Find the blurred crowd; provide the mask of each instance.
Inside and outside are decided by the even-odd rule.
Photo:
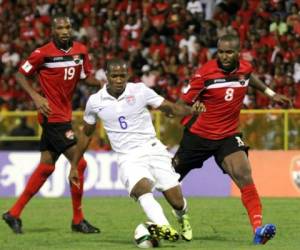
[[[249,61],[253,64],[255,73],[268,85],[277,92],[292,97],[295,109],[300,107],[300,0],[292,0],[171,0],[167,1],[159,0],[41,0],[34,1],[24,0],[2,0],[0,6],[0,110],[35,110],[33,103],[16,82],[14,75],[22,61],[28,57],[33,50],[49,41],[51,34],[51,16],[60,12],[68,14],[71,18],[74,29],[74,37],[88,46],[91,60],[93,65],[95,77],[105,83],[106,79],[104,68],[106,60],[115,57],[122,57],[129,61],[130,69],[130,81],[136,82],[141,81],[171,101],[176,101],[187,84],[190,77],[196,68],[202,65],[208,60],[215,57],[218,37],[230,33],[238,35],[241,41],[241,58]],[[244,108],[289,108],[276,106],[266,97],[250,88],[244,102]],[[82,110],[89,95],[96,90],[81,83],[76,90],[73,105],[75,110]],[[32,79],[32,84],[39,90],[39,85],[36,79]]]

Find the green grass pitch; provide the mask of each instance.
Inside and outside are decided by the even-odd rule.
[[[102,233],[94,235],[84,235],[70,232],[71,216],[71,204],[69,198],[50,199],[40,198],[34,198],[27,206],[22,215],[24,235],[14,235],[4,222],[0,221],[0,250],[46,250],[51,249],[62,250],[66,249],[79,250],[102,250],[118,249],[123,250],[138,249],[133,242],[133,231],[138,224],[147,220],[140,208],[134,201],[126,197],[97,197],[84,199],[84,208],[87,220],[101,228]],[[252,245],[252,234],[244,208],[238,198],[188,198],[191,220],[194,232],[194,239],[190,242],[179,241],[175,243],[164,242],[160,249],[170,249],[187,250],[191,249],[204,250],[294,250],[300,250],[300,199],[285,199],[263,198],[264,223],[272,222],[277,225],[277,236],[265,245],[256,246]],[[169,205],[160,197],[159,201],[162,205],[171,223],[178,228],[178,224],[172,216]],[[11,206],[15,199],[0,198],[0,211],[4,212]]]

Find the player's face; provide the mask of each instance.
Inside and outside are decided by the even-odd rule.
[[[108,84],[108,88],[110,93],[116,96],[118,96],[124,92],[127,82],[128,78],[128,72],[126,64],[122,64],[124,65],[110,65],[110,66],[107,73]]]
[[[239,51],[238,46],[236,41],[219,41],[218,46],[217,55],[218,59],[222,66],[226,71],[231,71],[235,69],[236,67],[239,56]]]
[[[58,18],[54,20],[53,30],[53,34],[56,40],[63,44],[67,44],[71,40],[72,32],[72,28],[71,23],[69,18]]]

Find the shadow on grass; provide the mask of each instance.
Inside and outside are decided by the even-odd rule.
[[[104,239],[100,241],[103,243],[116,244],[131,246],[135,246],[135,245],[134,241],[119,240],[113,239],[115,240],[110,240]],[[162,242],[160,246],[160,247],[167,248],[172,248],[179,247],[175,245],[178,243],[165,242]]]
[[[245,240],[241,239],[225,238],[227,237],[216,235],[208,235],[210,236],[200,237],[195,237],[194,236],[193,241],[197,240],[198,241],[208,241],[225,242],[239,243],[245,243]]]
[[[24,231],[24,234],[29,233],[42,233],[49,232],[47,233],[52,232],[57,232],[57,228],[29,228],[31,229],[26,229],[22,230]]]

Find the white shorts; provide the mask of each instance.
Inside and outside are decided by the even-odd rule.
[[[130,194],[135,184],[143,178],[146,178],[153,182],[153,187],[160,191],[164,191],[176,186],[179,185],[178,178],[179,180],[180,175],[176,173],[171,163],[171,154],[167,151],[166,146],[161,143],[158,139],[150,141],[146,144],[132,151],[131,153],[118,156],[118,160],[120,172],[120,176],[121,180],[128,192]]]

